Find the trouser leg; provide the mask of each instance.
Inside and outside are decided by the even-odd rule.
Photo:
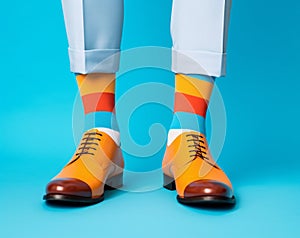
[[[173,43],[172,64],[172,69],[175,73],[192,74],[199,74],[219,77],[220,76],[224,76],[226,72],[226,52],[228,28],[231,3],[231,0],[173,0],[171,27],[171,31]]]
[[[75,73],[85,74],[92,73],[114,73],[118,70],[120,54],[119,56],[123,22],[123,0],[62,0],[63,10],[69,46],[69,52],[71,71]]]

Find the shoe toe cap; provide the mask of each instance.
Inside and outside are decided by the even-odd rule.
[[[58,178],[60,179],[55,179],[50,182],[47,186],[46,191],[47,194],[53,194],[70,195],[84,197],[91,197],[92,195],[91,189],[88,184],[78,179],[72,178]]]
[[[198,180],[191,183],[185,188],[184,193],[184,197],[188,198],[192,197],[207,196],[213,196],[231,198],[233,195],[232,189],[227,185],[223,183],[217,181],[211,180]]]

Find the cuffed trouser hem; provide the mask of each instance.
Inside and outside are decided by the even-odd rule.
[[[112,49],[90,50],[80,51],[69,48],[70,66],[72,72],[77,73],[83,74],[94,73],[115,73],[119,70],[120,54],[120,49]]]
[[[172,70],[174,73],[193,74],[199,74],[217,77],[225,76],[226,72],[226,53],[221,53],[205,51],[180,50],[172,48]]]

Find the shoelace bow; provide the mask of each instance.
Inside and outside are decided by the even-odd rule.
[[[86,132],[81,140],[81,142],[77,150],[76,157],[76,158],[69,163],[68,162],[67,166],[73,163],[78,160],[81,156],[82,155],[87,154],[91,155],[95,155],[94,153],[89,151],[89,150],[93,150],[96,151],[97,149],[93,147],[91,147],[91,145],[95,145],[98,146],[98,143],[94,142],[95,141],[101,141],[101,139],[96,137],[92,137],[97,135],[102,136],[102,134],[97,132]]]
[[[188,142],[194,142],[191,144],[187,146],[193,149],[189,150],[190,156],[194,158],[187,162],[187,164],[190,163],[199,158],[201,159],[210,165],[217,169],[221,169],[215,164],[213,164],[207,156],[207,148],[203,145],[205,145],[204,137],[202,135],[192,134],[187,134],[186,137],[191,139],[187,139]]]

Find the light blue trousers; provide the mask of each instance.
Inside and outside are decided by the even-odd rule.
[[[173,43],[172,52],[172,70],[176,73],[209,75],[217,77],[225,75],[226,65],[226,49],[231,0],[173,0],[171,24],[171,34]],[[120,45],[122,33],[123,17],[123,0],[62,0],[65,22],[69,45],[69,53],[71,69],[72,72],[84,74],[91,73],[113,73],[118,71],[120,56]]]

